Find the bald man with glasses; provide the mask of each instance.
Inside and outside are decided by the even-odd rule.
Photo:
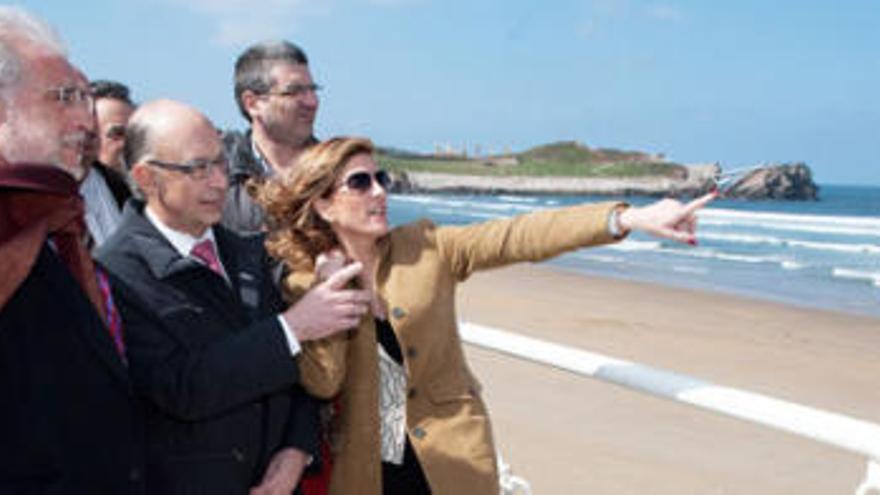
[[[300,342],[321,338],[354,327],[366,310],[369,297],[365,291],[344,289],[346,282],[360,271],[359,267],[315,287],[304,299],[288,309],[271,278],[269,261],[261,237],[239,235],[219,225],[228,183],[226,158],[219,135],[210,121],[198,110],[179,102],[161,100],[142,104],[129,121],[125,154],[129,173],[144,199],[128,201],[119,230],[98,250],[97,259],[107,268],[126,329],[128,355],[133,385],[146,401],[149,492],[158,494],[201,493],[238,495],[247,494],[292,493],[311,457],[317,453],[319,433],[316,402],[299,389]]]

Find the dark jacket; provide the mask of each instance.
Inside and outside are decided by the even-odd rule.
[[[252,235],[259,234],[264,231],[265,214],[263,210],[253,199],[247,191],[247,184],[250,179],[262,179],[265,174],[265,170],[253,153],[250,130],[245,133],[235,131],[226,131],[223,137],[224,146],[229,166],[228,172],[229,184],[223,215],[221,222],[224,227],[242,235]]]
[[[132,200],[126,204],[120,229],[99,249],[97,257],[110,272],[117,302],[125,324],[131,376],[137,391],[145,396],[148,440],[148,493],[165,494],[243,494],[260,480],[272,455],[283,447],[292,446],[310,453],[317,452],[318,430],[316,403],[299,389],[296,359],[291,356],[277,314],[283,307],[282,300],[270,280],[262,238],[243,238],[221,227],[214,227],[219,256],[231,280],[232,288],[218,275],[189,257],[182,257],[143,215],[143,202]]]
[[[144,438],[140,408],[132,393],[125,367],[93,305],[52,249],[44,245],[27,277],[0,312],[0,447],[0,494],[57,494],[110,495],[143,493],[143,470]]]
[[[101,174],[105,181],[118,206],[121,210],[125,202],[132,197],[131,189],[127,182],[125,175],[112,168],[96,160],[92,165],[93,169],[97,170]]]
[[[228,173],[229,185],[223,215],[221,222],[224,227],[241,235],[260,235],[264,232],[265,214],[261,206],[256,203],[247,191],[247,185],[250,180],[260,181],[268,178],[267,172],[263,165],[254,154],[252,142],[251,131],[249,130],[243,133],[238,131],[226,131],[223,135],[224,148],[229,165]],[[307,144],[309,146],[318,143],[317,137],[312,136]]]

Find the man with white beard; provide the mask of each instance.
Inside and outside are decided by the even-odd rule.
[[[92,124],[93,102],[86,79],[67,59],[64,45],[49,25],[19,8],[0,6],[0,402],[0,494],[143,494],[143,423],[127,375],[121,323],[104,273],[96,269],[86,249],[82,200],[76,187],[86,171],[81,162],[86,133]]]

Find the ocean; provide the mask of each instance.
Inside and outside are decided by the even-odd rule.
[[[544,263],[578,273],[742,295],[807,307],[880,317],[880,187],[821,186],[819,202],[788,202],[717,200],[699,214],[698,247],[692,247],[637,234],[615,245],[578,250]],[[394,225],[426,217],[440,224],[466,224],[571,204],[619,199],[637,205],[654,201],[648,198],[617,198],[586,196],[434,195],[392,195],[389,200],[389,218]]]

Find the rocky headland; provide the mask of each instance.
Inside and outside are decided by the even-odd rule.
[[[429,172],[395,172],[394,192],[407,193],[509,194],[602,195],[614,196],[693,197],[709,192],[715,184],[714,178],[722,171],[718,165],[687,165],[688,175],[682,178],[653,176],[618,178],[572,177],[488,176],[437,173]],[[786,200],[811,201],[818,200],[819,187],[813,182],[810,169],[804,164],[783,164],[764,167],[750,173],[724,191],[724,198],[755,200]]]
[[[526,194],[693,197],[707,192],[720,185],[725,197],[755,200],[818,200],[818,188],[807,165],[802,163],[766,165],[749,168],[727,177],[718,163],[683,165],[664,160],[662,155],[591,148],[572,142],[561,142],[534,148],[523,153],[481,158],[434,156],[380,152],[380,161],[395,175],[394,191],[404,193],[515,194]]]
[[[557,177],[535,176],[485,176],[420,172],[402,172],[397,174],[395,192],[414,193],[512,194],[602,195],[617,196],[692,196],[711,189],[711,179],[699,176],[676,178],[653,176],[620,178],[610,177]]]

